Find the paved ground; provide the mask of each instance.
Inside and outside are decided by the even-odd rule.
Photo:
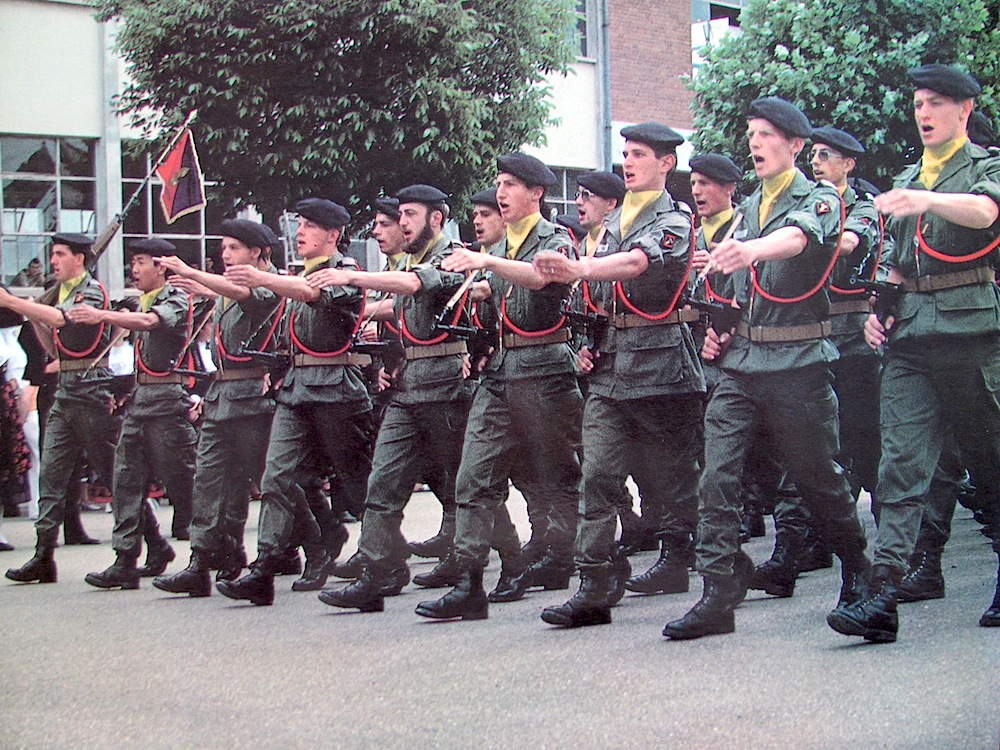
[[[84,574],[112,563],[110,546],[59,549],[57,585],[0,584],[0,748],[556,748],[653,747],[704,748],[1000,748],[1000,630],[978,628],[978,617],[992,598],[996,560],[967,511],[959,509],[946,559],[947,599],[904,606],[899,642],[875,646],[834,634],[823,620],[840,585],[835,570],[803,577],[792,599],[773,600],[755,591],[737,613],[737,634],[684,643],[669,642],[659,635],[665,621],[682,615],[700,595],[700,581],[693,576],[690,594],[625,598],[610,626],[560,632],[538,619],[542,607],[563,601],[571,592],[533,593],[522,602],[493,606],[486,622],[438,623],[416,617],[412,608],[428,595],[410,586],[379,615],[333,610],[280,579],[274,607],[241,606],[217,594],[204,600],[167,596],[144,581],[140,592],[98,591],[83,583]],[[418,494],[403,528],[412,539],[434,532],[439,514],[431,495]],[[34,533],[27,519],[8,519],[4,529],[19,550],[0,555],[0,568],[20,565],[29,557]],[[111,516],[88,512],[84,521],[91,534],[110,539]],[[771,536],[747,546],[758,563],[770,554]],[[526,532],[522,501],[512,500],[519,528]],[[186,560],[188,545],[178,542],[174,571]],[[632,557],[634,566],[645,570],[656,555]],[[355,524],[348,553],[357,543]],[[495,581],[495,560],[486,578]]]

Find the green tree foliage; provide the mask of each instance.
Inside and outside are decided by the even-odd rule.
[[[543,75],[567,69],[573,52],[569,30],[576,19],[572,0],[222,0],[98,0],[101,20],[120,19],[118,43],[132,80],[119,104],[146,131],[177,124],[193,107],[199,110],[196,135],[204,172],[221,183],[212,198],[237,205],[254,204],[269,217],[306,195],[329,196],[359,213],[379,195],[419,181],[434,184],[461,199],[490,182],[495,155],[538,141],[550,115]]]
[[[920,141],[912,119],[912,87],[906,76],[906,69],[929,61],[955,64],[974,74],[985,89],[977,104],[991,116],[997,115],[997,98],[1000,93],[1000,0],[751,0],[740,16],[742,34],[725,38],[705,52],[707,63],[690,85],[695,93],[695,147],[701,151],[718,150],[732,155],[742,166],[751,167],[745,137],[745,114],[750,102],[759,96],[779,95],[802,107],[814,125],[832,125],[852,132],[867,146],[869,154],[857,172],[881,186],[920,153]]]

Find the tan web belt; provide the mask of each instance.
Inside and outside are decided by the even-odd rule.
[[[656,319],[651,319],[631,313],[619,313],[611,316],[611,324],[617,329],[625,329],[654,326],[671,325],[675,324],[697,322],[700,316],[697,310],[683,309],[673,311],[667,316]]]
[[[214,378],[215,380],[225,382],[229,381],[250,380],[255,380],[262,379],[267,372],[267,369],[262,367],[254,367],[252,368],[238,368],[216,371]]]
[[[172,384],[185,384],[189,382],[191,376],[187,376],[175,373],[171,373],[161,376],[152,375],[142,372],[136,373],[136,383],[143,385]]]
[[[921,276],[914,279],[905,279],[902,286],[906,292],[920,292],[924,293],[994,281],[994,273],[991,267],[982,266],[972,269],[953,273]]]
[[[59,366],[61,372],[66,372],[86,370],[110,366],[107,357],[95,362],[91,360],[83,358],[84,359],[60,360]]]
[[[354,365],[362,367],[370,365],[372,361],[371,356],[367,354],[344,353],[339,355],[323,357],[305,354],[294,354],[293,362],[296,367],[325,366],[332,365]]]
[[[867,298],[832,302],[830,309],[830,315],[841,315],[855,313],[870,313],[870,306]]]
[[[469,351],[465,341],[457,341],[438,344],[437,345],[411,346],[405,348],[405,357],[408,361],[427,358],[442,357],[458,354],[465,354]]]
[[[519,348],[558,343],[564,343],[570,341],[570,330],[563,328],[549,334],[537,337],[533,337],[510,333],[504,335],[502,341],[502,345],[507,348]]]
[[[761,343],[787,343],[819,339],[829,336],[833,325],[828,321],[792,326],[750,326],[741,320],[736,327],[736,334],[751,341]]]

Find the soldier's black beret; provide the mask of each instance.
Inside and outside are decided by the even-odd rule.
[[[983,112],[976,110],[971,115],[968,122],[968,134],[969,138],[972,142],[985,148],[1000,146],[993,124]]]
[[[243,219],[228,219],[221,222],[218,234],[225,236],[235,238],[250,248],[264,248],[269,246],[269,239],[263,230],[263,226],[259,223]]]
[[[350,221],[350,214],[344,207],[330,200],[319,198],[309,198],[299,201],[295,206],[295,212],[301,216],[314,222],[327,230],[346,226]]]
[[[689,161],[690,172],[701,174],[718,183],[738,183],[742,177],[742,171],[730,158],[721,154],[712,153],[694,156]]]
[[[129,253],[133,255],[138,254],[145,254],[155,257],[162,257],[176,254],[176,246],[172,243],[164,239],[158,238],[147,238],[131,241],[128,246]]]
[[[855,157],[859,157],[865,153],[865,147],[854,136],[847,132],[830,126],[823,126],[813,129],[811,139],[813,143],[821,143],[833,147],[843,155]]]
[[[373,208],[376,213],[380,213],[390,217],[397,222],[400,218],[399,205],[399,200],[391,197],[382,197],[375,200]]]
[[[497,200],[495,188],[481,190],[472,195],[471,199],[471,203],[475,205],[484,205],[489,206],[499,211],[499,206]]]
[[[539,186],[547,188],[555,184],[557,179],[554,173],[543,163],[537,158],[521,153],[512,153],[497,157],[497,168],[499,173],[508,173],[521,180],[530,187]]]
[[[435,187],[424,184],[414,184],[401,189],[396,193],[396,197],[400,204],[414,202],[430,204],[446,202],[448,198],[447,194]]]
[[[265,224],[260,225],[260,229],[264,236],[266,241],[266,247],[271,248],[278,248],[281,244],[281,240],[277,233],[269,226]]]
[[[747,113],[748,118],[762,118],[771,123],[788,137],[799,137],[807,139],[811,136],[812,130],[811,124],[806,116],[798,107],[783,99],[773,96],[756,99],[751,103]]]
[[[586,230],[582,226],[579,221],[579,214],[558,214],[556,217],[556,223],[570,230],[577,241],[587,234]]]
[[[907,72],[916,89],[929,89],[952,99],[963,100],[977,96],[982,90],[980,84],[970,75],[952,66],[936,63],[910,68]]]
[[[625,127],[620,131],[622,136],[628,141],[634,141],[643,143],[656,149],[675,149],[685,141],[684,137],[666,125],[654,122],[648,122]]]
[[[92,254],[92,248],[94,243],[94,239],[86,235],[77,233],[56,233],[52,239],[52,244],[60,244],[68,246],[73,253],[87,255],[89,258]]]
[[[578,176],[576,182],[582,187],[605,199],[617,199],[620,204],[627,190],[623,179],[613,172],[599,171],[591,171]]]

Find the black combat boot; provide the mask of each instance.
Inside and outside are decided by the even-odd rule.
[[[995,596],[991,605],[984,613],[981,617],[979,624],[982,627],[1000,627],[1000,566],[998,566],[998,578]]]
[[[347,561],[340,563],[334,563],[332,570],[332,575],[339,578],[348,579],[356,579],[360,577],[364,571],[367,563],[367,557],[359,550],[352,555]]]
[[[844,607],[862,600],[868,596],[872,575],[872,567],[865,555],[861,554],[852,559],[841,560],[841,568],[842,584],[836,608]]]
[[[184,570],[169,576],[161,576],[154,578],[152,583],[155,588],[174,594],[187,594],[192,597],[210,597],[212,587],[211,584],[210,567],[198,551],[194,551],[191,555],[189,565]]]
[[[383,579],[383,585],[380,591],[383,596],[396,596],[400,594],[405,587],[410,583],[411,578],[410,569],[405,561],[391,567],[385,575]]]
[[[276,556],[273,561],[268,563],[269,568],[273,568],[273,573],[275,576],[288,575],[300,575],[303,571],[302,561],[299,555],[297,547],[293,547]],[[257,560],[249,566],[252,568],[257,565]]]
[[[786,598],[793,596],[795,583],[799,573],[798,562],[801,545],[797,534],[787,532],[777,534],[774,548],[771,558],[755,568],[748,587],[755,590],[762,590],[775,597]]]
[[[349,533],[345,525],[341,523],[337,523],[323,531],[323,542],[332,561],[336,560],[340,555],[344,546],[349,538]]]
[[[735,553],[733,565],[734,587],[733,591],[734,601],[734,607],[737,606],[745,600],[755,568],[752,559],[741,549]]]
[[[916,556],[908,572],[903,578],[899,587],[897,599],[898,603],[904,603],[943,598],[945,594],[945,583],[941,567],[941,550],[935,551],[920,551]]]
[[[78,545],[98,545],[100,541],[89,536],[84,529],[82,522],[79,496],[75,497],[67,497],[64,510],[63,530],[64,542],[67,546]]]
[[[484,620],[488,618],[488,599],[482,583],[483,569],[463,570],[461,581],[453,590],[437,600],[421,602],[415,610],[418,615],[435,619]]]
[[[328,578],[332,572],[333,560],[324,547],[310,547],[306,555],[306,562],[303,575],[292,583],[292,590],[297,592],[310,591],[319,591],[325,586]]]
[[[176,553],[166,540],[161,538],[158,543],[154,542],[147,544],[147,555],[145,563],[137,569],[140,577],[153,577],[162,575],[166,570],[170,562],[175,559]]]
[[[569,581],[574,571],[574,566],[571,559],[566,559],[554,553],[551,547],[541,560],[530,565],[519,575],[511,581],[509,591],[501,594],[494,592],[494,597],[490,600],[497,603],[504,603],[520,600],[530,588],[539,587],[549,590],[569,589]]]
[[[331,606],[352,609],[357,609],[363,612],[379,612],[384,611],[384,597],[382,590],[391,584],[384,572],[380,572],[375,565],[369,565],[358,579],[341,590],[326,590],[319,593],[318,597],[321,602]]]
[[[898,581],[902,577],[888,566],[880,564],[873,566],[871,582],[867,596],[853,603],[838,607],[827,615],[827,621],[830,627],[841,634],[861,636],[869,641],[883,643],[896,641],[898,629],[897,600]]]
[[[88,573],[85,577],[85,581],[92,586],[108,589],[119,588],[126,590],[139,589],[140,575],[136,565],[138,556],[118,552],[115,563],[104,571]]]
[[[623,533],[620,544],[625,554],[630,556],[643,551],[651,551],[659,548],[659,540],[656,535],[656,528],[646,524],[645,520],[640,517],[640,521],[639,525],[629,530],[628,534]]]
[[[218,565],[218,569],[215,578],[216,581],[230,581],[238,579],[241,575],[243,570],[248,564],[246,551],[242,546],[229,552],[223,560]]]
[[[8,569],[5,576],[12,581],[26,583],[36,582],[41,583],[55,583],[57,579],[57,568],[54,558],[54,547],[36,547],[35,555],[25,564],[21,567]]]
[[[800,574],[817,570],[833,568],[833,554],[828,544],[819,532],[811,528],[807,533],[798,558],[797,564]]]
[[[413,576],[413,583],[425,588],[438,588],[453,587],[459,584],[462,574],[462,570],[453,554],[449,554],[430,571]]]
[[[443,559],[452,551],[455,529],[455,508],[443,513],[441,525],[437,534],[421,542],[413,542],[407,544],[408,551],[412,554],[424,558],[436,558]]]
[[[608,596],[608,602],[611,607],[617,606],[625,594],[627,582],[631,576],[632,570],[630,562],[627,555],[617,545],[612,554],[611,579],[610,592]]]
[[[272,605],[274,600],[274,581],[276,562],[268,559],[259,557],[251,567],[250,573],[234,581],[221,581],[216,583],[216,588],[226,597],[238,600],[248,600],[255,605],[262,606]]]
[[[730,576],[705,575],[703,596],[684,617],[666,624],[662,634],[667,638],[680,640],[693,639],[709,635],[727,634],[735,631],[735,622],[734,611],[741,596],[741,588],[746,593],[741,581],[735,574]]]
[[[610,569],[592,569],[581,573],[581,581],[579,591],[564,604],[543,609],[541,619],[549,624],[571,628],[583,626],[610,624],[612,620],[610,597],[612,589],[611,573]]]
[[[509,596],[513,590],[513,581],[523,573],[528,566],[519,548],[515,553],[505,554],[501,553],[501,569],[499,578],[495,587],[488,595],[489,602],[501,602],[505,601],[504,597]]]
[[[683,546],[669,540],[662,540],[661,545],[661,551],[658,560],[645,572],[637,576],[632,577],[625,583],[625,587],[630,591],[643,594],[680,593],[689,591],[689,581],[688,568],[684,552]]]

